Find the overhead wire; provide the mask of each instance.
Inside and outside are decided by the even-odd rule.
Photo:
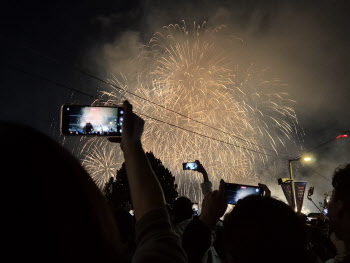
[[[249,145],[250,144],[271,152],[275,153],[275,154],[284,156],[289,158],[289,156],[277,152],[277,151],[260,145],[245,139],[235,134],[231,133],[225,131],[209,125],[203,122],[199,121],[167,107],[152,101],[139,95],[135,93],[122,88],[110,82],[106,81],[101,78],[91,74],[79,68],[74,66],[70,66],[73,70],[96,80],[120,90],[133,96],[148,102],[161,108],[185,118],[200,124],[211,129],[215,130],[245,142]],[[62,63],[56,59],[46,55],[36,50],[31,47],[24,45],[19,45],[17,42],[16,44],[21,47],[27,49],[34,53],[38,56],[51,61],[55,63],[60,65]],[[0,37],[4,38],[8,40],[10,39],[0,35]]]
[[[88,93],[75,89],[51,79],[35,73],[27,71],[10,64],[6,63],[7,67],[27,75],[41,79],[54,84],[58,86],[71,91],[91,98],[95,100],[98,100],[104,102],[109,102],[107,101],[102,99],[94,96]],[[267,156],[275,156],[264,152],[256,151],[256,150],[239,145],[233,144],[219,139],[213,138],[209,136],[189,130],[185,128],[169,123],[139,112],[135,111],[135,113],[136,113],[147,118],[160,122],[168,125],[188,132],[193,133],[202,137],[216,141],[233,146],[239,148]],[[331,182],[331,180],[316,171],[309,167],[305,167],[314,173],[320,176],[326,180]],[[278,157],[279,159],[285,160],[289,160],[289,159]],[[277,155],[278,156],[278,152]]]
[[[317,149],[318,149],[331,142],[336,140],[339,137],[335,137],[331,139],[323,143],[322,143],[315,147],[305,152],[304,154],[309,153],[316,150]],[[350,132],[350,129],[347,130],[339,134],[346,134]]]
[[[134,111],[137,114],[141,115],[145,117],[168,125],[197,135],[205,138],[220,142],[226,144],[249,151],[267,156],[276,156],[263,152],[259,151],[246,147],[228,142],[208,136],[188,129],[163,121],[140,112]],[[86,96],[91,98],[105,102],[109,102],[108,101],[98,98],[88,93],[69,87],[68,86],[38,74],[27,71],[10,64],[5,63],[8,68],[12,68],[14,70],[33,77],[39,78],[48,82],[50,82],[58,86],[66,89]],[[279,159],[287,160],[289,160],[278,156],[278,153],[276,153]]]
[[[254,145],[265,150],[275,153],[276,155],[287,156],[279,153],[277,151],[270,149],[255,143],[249,141],[241,137],[236,135],[211,126],[168,108],[162,105],[156,103],[150,100],[115,85],[111,83],[73,66],[70,66],[73,70],[101,82],[105,84],[121,90],[138,98],[148,102],[171,112],[200,124],[209,128],[213,129],[240,140],[244,141],[249,144]],[[136,113],[147,118],[155,120],[163,123],[198,135],[210,139],[215,140],[219,142],[228,144],[257,153],[266,155],[267,156],[274,156],[264,152],[256,151],[256,150],[239,145],[232,144],[218,139],[213,138],[209,136],[195,132],[161,120],[155,118],[142,113]],[[105,101],[101,99],[84,92],[69,87],[58,82],[36,74],[30,73],[22,69],[11,67],[23,73],[38,77],[53,83],[58,86],[65,88],[72,91],[92,98],[96,100]],[[38,56],[51,61],[57,64],[61,63],[56,59],[42,53],[36,50],[31,47],[24,45],[20,45],[16,42],[17,45],[21,47],[29,50],[34,53]],[[307,151],[303,154],[309,153],[337,139],[336,137],[330,140],[323,143]],[[309,167],[306,167],[307,169],[329,181],[332,181],[327,178],[316,171]],[[347,134],[350,130],[349,129],[340,134]],[[0,37],[9,40],[9,38],[4,36],[0,36]],[[288,159],[282,158],[279,159],[289,160],[291,159],[287,155]]]
[[[286,155],[278,153],[277,151],[270,149],[255,143],[249,141],[241,137],[236,135],[211,126],[168,108],[162,105],[156,103],[143,97],[115,85],[111,83],[73,66],[70,66],[73,70],[101,82],[105,84],[121,90],[136,97],[155,105],[171,112],[200,124],[209,128],[213,129],[240,140],[244,141],[249,144],[254,145],[258,147],[274,153],[277,155]],[[24,74],[30,75],[44,80],[52,83],[63,88],[67,89],[82,95],[87,96],[96,100],[105,101],[92,95],[76,89],[72,88],[53,80],[37,74],[29,72],[9,64],[7,66],[20,72]],[[150,119],[187,131],[209,139],[215,140],[219,142],[227,144],[244,149],[250,151],[268,156],[274,156],[263,152],[257,151],[253,149],[223,141],[218,139],[213,138],[209,136],[195,132],[161,120],[155,118],[142,113],[136,113]],[[17,45],[29,50],[34,53],[43,58],[51,61],[57,64],[61,63],[56,59],[46,55],[28,46],[20,45],[16,42]],[[335,140],[336,137],[319,145],[309,150],[303,154],[311,152]],[[325,179],[331,181],[327,178],[316,171],[309,167],[305,167]],[[9,38],[0,35],[0,37],[9,40]],[[343,134],[349,133],[350,129],[342,133]],[[288,159],[278,157],[281,159],[288,160],[292,158],[288,157]]]
[[[331,180],[318,172],[311,168],[306,166],[304,166],[305,168],[320,176],[326,180],[330,182],[332,182],[332,180]]]
[[[337,136],[325,142],[320,144],[317,146],[313,148],[312,148],[304,153],[302,154],[304,155],[311,152],[315,151],[315,150],[320,148],[329,143],[336,140],[339,137]],[[332,182],[332,181],[323,175],[311,168],[306,166],[303,166],[307,169],[320,176],[330,182]],[[350,129],[347,130],[339,134],[346,134],[350,132]],[[303,157],[302,156],[302,155],[298,157],[299,158]]]
[[[191,120],[212,129],[216,130],[225,134],[246,142],[247,143],[261,148],[274,153],[281,156],[285,155],[281,154],[276,151],[254,143],[244,139],[236,135],[211,126],[180,113],[152,101],[136,94],[130,91],[126,90],[111,83],[73,66],[74,67],[70,66],[73,70],[108,85],[132,95],[138,98],[148,102],[178,115]],[[203,137],[223,143],[227,144],[250,151],[268,156],[275,156],[270,154],[239,145],[234,144],[199,133],[181,127],[155,118],[139,112],[136,113],[145,117],[183,130],[189,132],[196,134]],[[25,74],[31,75],[53,83],[56,85],[72,91],[92,98],[96,100],[105,101],[100,98],[98,98],[82,91],[69,87],[58,82],[40,75],[23,70],[24,69],[17,68],[12,65],[7,65]],[[61,63],[56,59],[49,56],[45,55],[38,51],[28,46],[21,45],[21,47],[25,48],[36,54],[44,59],[49,60],[57,64]],[[323,143],[309,150],[303,154],[311,152],[335,140],[336,137],[330,140]],[[308,167],[309,170],[327,180],[330,181],[330,180],[316,171]],[[349,133],[350,129],[342,133],[343,134]],[[278,159],[288,160],[291,158],[280,158]]]

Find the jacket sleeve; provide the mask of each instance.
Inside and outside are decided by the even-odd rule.
[[[154,262],[179,263],[183,263],[187,262],[187,257],[181,245],[181,241],[178,235],[175,234],[172,228],[168,214],[165,207],[164,208],[152,210],[142,217],[136,224],[136,250],[132,260],[133,263]]]

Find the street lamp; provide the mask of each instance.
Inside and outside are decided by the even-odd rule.
[[[295,197],[295,189],[293,177],[292,166],[292,162],[295,161],[302,161],[309,162],[313,159],[309,156],[302,156],[300,157],[295,159],[289,160],[289,169],[291,185],[292,193],[292,207],[294,211],[295,209],[295,202],[296,204]]]
[[[284,183],[286,182],[290,182],[291,184],[291,205],[294,211],[296,206],[295,195],[295,189],[293,175],[292,166],[292,162],[295,161],[301,161],[308,162],[312,161],[312,158],[309,156],[300,156],[299,158],[293,159],[288,160],[289,168],[289,173],[290,177],[288,178],[281,178],[278,180],[278,184]]]

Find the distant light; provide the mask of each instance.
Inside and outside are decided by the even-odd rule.
[[[91,111],[97,111],[97,109],[95,108],[91,108]]]
[[[246,189],[246,187],[245,186],[241,186],[241,189]]]
[[[342,134],[344,135],[340,135],[334,139],[344,138],[347,138],[348,137],[347,134]]]
[[[306,157],[305,156],[304,161],[309,162],[307,161],[311,161],[311,157]]]

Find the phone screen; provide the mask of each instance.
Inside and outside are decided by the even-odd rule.
[[[63,105],[61,111],[61,130],[62,134],[67,135],[88,135],[111,136],[122,136],[122,126],[124,111],[123,107],[98,106],[98,107],[85,106],[73,105]]]
[[[198,166],[196,162],[190,162],[188,163],[183,163],[183,170],[197,170],[197,166]]]
[[[261,188],[257,186],[241,185],[240,184],[226,183],[225,185],[227,201],[228,204],[237,204],[238,200],[242,199],[247,196],[252,195],[256,195],[261,196],[263,192]]]
[[[193,203],[192,205],[193,215],[197,215],[197,217],[199,212],[198,209],[199,211],[198,203]]]

